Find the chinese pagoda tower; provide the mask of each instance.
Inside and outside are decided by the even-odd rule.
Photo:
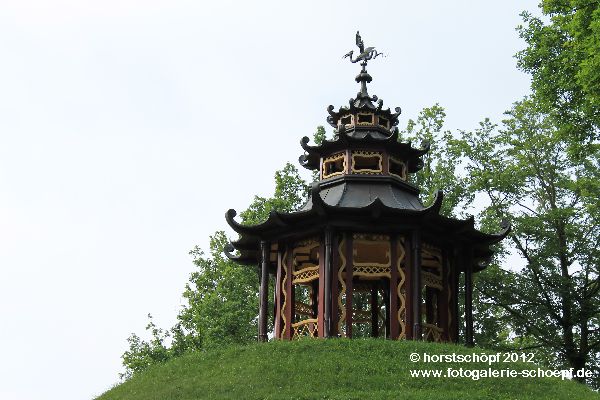
[[[312,147],[307,136],[300,141],[305,153],[298,159],[304,168],[319,171],[319,181],[313,183],[306,203],[297,211],[286,213],[273,211],[263,223],[251,226],[235,222],[236,211],[231,209],[226,214],[227,223],[241,236],[226,248],[226,255],[240,264],[258,266],[260,272],[259,341],[267,340],[269,278],[274,280],[273,338],[289,340],[304,337],[343,337],[364,336],[451,342],[459,342],[459,324],[464,323],[466,345],[473,345],[472,290],[473,274],[483,269],[493,254],[491,246],[504,238],[510,230],[507,223],[499,234],[487,234],[475,229],[473,218],[459,220],[439,215],[444,195],[439,190],[431,205],[424,206],[419,198],[419,189],[412,184],[410,177],[423,167],[422,157],[430,149],[426,143],[421,149],[399,141],[398,120],[400,109],[384,109],[382,100],[368,94],[367,85],[373,79],[366,70],[367,62],[381,54],[372,47],[365,48],[357,31],[356,40],[360,53],[355,59],[350,51],[346,56],[354,63],[360,62],[362,68],[356,78],[361,88],[356,97],[337,110],[329,105],[327,122],[335,128],[335,138]],[[464,274],[464,318],[459,318],[459,274]]]

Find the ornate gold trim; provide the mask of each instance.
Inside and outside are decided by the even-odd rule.
[[[384,117],[378,116],[377,117],[377,123],[378,125],[383,127],[387,129],[389,129],[390,121],[390,119]],[[384,120],[387,122],[384,124],[382,124],[382,120]]]
[[[313,338],[318,336],[318,319],[312,318],[303,320],[296,323],[292,324],[292,328],[293,332],[292,340],[300,339],[300,337],[304,336],[308,336]]]
[[[356,116],[356,124],[359,125],[374,125],[375,123],[375,114],[371,113],[357,113]],[[360,118],[358,118],[362,115],[363,116],[370,116],[371,118],[371,122],[359,122],[360,120]]]
[[[345,281],[343,273],[346,267],[345,246],[346,242],[344,237],[340,242],[338,248],[338,252],[341,262],[338,272],[338,282],[342,285],[338,295],[339,318],[338,323],[338,334],[345,337],[347,335],[343,329],[346,318],[346,313],[345,304],[342,303],[342,298],[346,292],[346,286]]]
[[[407,180],[407,168],[405,162],[394,157],[390,156],[389,159],[388,167],[388,171],[390,175],[395,176],[403,180]],[[402,170],[402,174],[400,175],[391,172],[391,164],[394,163],[401,165]]]
[[[435,274],[425,271],[421,271],[422,281],[423,286],[426,286],[437,289],[441,291],[443,288],[442,279],[438,276]]]
[[[370,151],[353,151],[351,157],[351,172],[358,174],[379,174],[383,172],[382,162],[383,158],[382,153],[378,152]],[[366,158],[371,156],[378,158],[378,169],[361,169],[357,170],[355,167],[356,163],[355,157],[361,157]]]
[[[438,326],[431,324],[424,323],[422,324],[423,332],[423,340],[428,341],[431,337],[431,341],[436,342],[442,342],[442,337],[443,329],[438,327]]]
[[[360,234],[358,233],[353,235],[353,247],[352,251],[353,261],[353,276],[361,276],[366,278],[391,277],[391,260],[390,237],[386,235]],[[387,261],[383,263],[370,261],[362,262],[356,261],[358,247],[361,245],[381,245],[382,243],[385,247],[385,257]]]
[[[405,307],[406,301],[405,286],[405,274],[403,269],[401,265],[405,258],[404,238],[399,236],[397,244],[397,269],[400,279],[397,288],[397,293],[399,300],[398,320],[400,324],[400,330],[399,334],[398,339],[405,339],[406,337]]]
[[[347,168],[346,152],[340,152],[332,155],[323,159],[322,166],[322,172],[321,170],[322,179],[326,179],[332,177],[344,174]],[[334,172],[326,175],[326,164],[332,162],[336,162],[340,160],[340,158],[343,162],[342,171]]]
[[[380,234],[362,233],[354,233],[353,236],[353,240],[358,241],[364,241],[368,242],[379,241],[389,241],[391,236],[387,235]]]
[[[385,277],[391,278],[391,267],[374,263],[361,263],[361,265],[357,265],[353,272],[353,276],[360,276],[368,278]]]
[[[440,249],[428,243],[423,243],[422,248],[422,269],[427,268],[433,269],[433,272],[422,270],[422,279],[423,285],[434,288],[439,290],[443,290],[443,263],[442,254]]]
[[[311,305],[309,304],[303,303],[305,302],[296,301],[295,304],[295,310],[296,314],[304,315],[305,316],[312,317],[313,315],[313,310]]]
[[[297,271],[293,271],[292,273],[294,277],[292,281],[293,284],[306,283],[315,280],[319,278],[319,266],[312,267],[308,267]]]
[[[282,290],[283,302],[281,312],[283,322],[283,326],[281,332],[281,338],[285,337],[285,332],[287,328],[288,323],[285,314],[286,314],[287,296],[286,287],[286,283],[288,278],[288,274],[287,259],[288,249],[286,248],[282,258],[282,269],[285,274],[282,280]]]
[[[339,118],[338,122],[338,126],[344,125],[345,126],[349,126],[354,125],[354,120],[355,118],[353,114],[347,114]],[[349,117],[350,117],[350,123],[347,124],[343,123],[342,122],[343,119]]]

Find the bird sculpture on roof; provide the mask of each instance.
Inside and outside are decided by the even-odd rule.
[[[353,50],[349,51],[343,58],[349,58],[352,63],[362,62],[361,65],[366,66],[368,61],[375,58],[380,55],[384,54],[379,52],[373,47],[369,47],[365,48],[364,43],[360,35],[359,31],[357,31],[356,36],[356,44],[360,51],[360,54],[355,58],[353,58]]]

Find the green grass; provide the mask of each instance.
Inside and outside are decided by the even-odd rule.
[[[412,363],[409,358],[410,353],[447,354],[481,354],[483,350],[453,345],[406,341],[332,339],[328,340],[305,340],[293,342],[280,341],[192,353],[152,367],[100,396],[98,400],[125,399],[129,400],[178,399],[414,399],[582,399],[600,399],[600,395],[575,382],[556,378],[482,378],[478,380],[467,378],[410,377],[410,369],[439,369],[445,372],[447,368],[488,369],[487,363]],[[537,369],[537,365],[525,363],[497,363],[490,366],[498,370],[510,368],[516,370]]]

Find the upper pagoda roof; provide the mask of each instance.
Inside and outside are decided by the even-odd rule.
[[[412,173],[419,171],[423,166],[421,157],[429,151],[431,145],[425,141],[420,149],[412,147],[411,142],[398,142],[399,135],[397,127],[393,129],[385,135],[369,126],[354,126],[347,129],[343,124],[335,132],[334,140],[329,140],[325,139],[320,145],[314,146],[308,145],[310,139],[306,136],[301,139],[300,143],[306,154],[300,156],[299,161],[302,166],[308,169],[314,170],[319,168],[321,158],[341,150],[359,146],[364,149],[375,148],[385,148],[391,155],[399,157],[407,162],[408,171]]]
[[[365,71],[360,73],[355,80],[361,84],[361,89],[357,94],[356,98],[350,98],[349,102],[349,106],[341,106],[336,112],[334,105],[329,105],[327,109],[328,113],[327,122],[334,127],[338,127],[341,118],[350,114],[356,114],[360,112],[370,112],[382,117],[389,121],[389,126],[392,127],[397,125],[399,121],[398,118],[401,113],[401,107],[396,107],[394,113],[388,108],[383,110],[383,100],[378,98],[376,95],[371,96],[368,94],[366,84],[372,81],[372,77]],[[376,102],[377,106],[373,103]]]

